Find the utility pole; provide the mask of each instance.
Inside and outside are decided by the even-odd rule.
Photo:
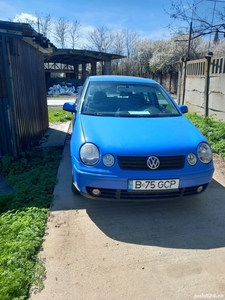
[[[183,77],[183,83],[182,90],[183,88],[182,99],[182,104],[184,104],[185,98],[186,79],[187,67],[187,62],[190,58],[190,50],[192,34],[192,20],[190,24],[189,34],[188,43],[187,56],[184,61],[184,63],[183,61],[184,67],[182,71]]]

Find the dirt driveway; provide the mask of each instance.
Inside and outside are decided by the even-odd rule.
[[[152,203],[128,203],[102,202],[87,200],[79,196],[74,196],[70,190],[71,174],[69,152],[69,144],[66,144],[58,175],[59,181],[54,192],[54,198],[41,257],[45,263],[47,274],[44,283],[45,287],[42,291],[32,295],[33,300],[47,300],[54,299],[58,300],[105,299],[141,299],[220,299],[225,298],[225,164],[219,157],[215,156],[216,170],[214,179],[207,191],[197,197],[191,197],[176,201]]]

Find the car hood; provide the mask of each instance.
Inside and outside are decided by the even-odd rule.
[[[97,145],[102,153],[111,151],[115,154],[120,155],[147,155],[151,154],[164,155],[180,155],[188,153],[192,150],[196,152],[196,148],[201,141],[206,141],[204,137],[186,117],[182,115],[174,117],[167,117],[149,118],[141,117],[137,118],[115,117],[94,116],[84,115],[79,115],[79,120],[83,133],[84,140],[87,142],[91,142]]]

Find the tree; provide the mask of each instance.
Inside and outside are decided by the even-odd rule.
[[[216,2],[224,2],[225,6],[225,1],[219,0],[208,0],[208,2],[201,0],[197,2],[194,0],[191,2],[187,0],[178,0],[174,1],[172,0],[171,5],[170,12],[166,11],[167,15],[168,13],[172,20],[172,22],[168,25],[168,29],[176,35],[181,34],[181,36],[185,34],[189,36],[187,36],[188,47],[187,56],[189,56],[189,52],[191,43],[194,39],[208,35],[210,35],[210,40],[212,35],[217,35],[217,42],[219,38],[219,34],[224,36],[225,32],[225,25],[223,22],[223,16],[220,12],[216,10]],[[214,2],[214,7],[210,9],[207,5],[211,2]],[[175,25],[178,20],[179,22],[179,27]],[[201,9],[197,8],[201,5]],[[210,41],[209,43],[209,49],[210,47]],[[203,10],[205,12],[202,14]]]
[[[71,45],[71,48],[74,49],[75,49],[75,46],[80,37],[80,30],[81,24],[77,21],[73,21],[69,29],[68,34],[68,38]]]
[[[202,37],[198,37],[192,40],[190,44],[188,50],[188,46],[187,42],[189,38],[189,34],[187,33],[185,34],[181,34],[175,35],[172,39],[173,43],[176,43],[176,47],[172,47],[175,49],[173,51],[179,55],[178,58],[184,57],[182,58],[189,57],[189,59],[198,59],[204,57],[207,53],[208,44],[207,40],[203,39]]]
[[[135,62],[133,59],[133,57],[135,53],[135,46],[139,38],[138,34],[134,32],[129,29],[125,29],[123,30],[124,40],[124,53],[126,57],[123,61],[123,71],[125,75],[135,75]]]
[[[111,47],[112,43],[112,35],[111,31],[106,25],[102,25],[102,26],[95,28],[91,31],[88,32],[89,39],[89,43],[87,46],[89,49],[101,52],[110,52]],[[99,69],[99,73],[104,74],[104,63],[102,60],[101,64],[98,64]]]
[[[137,41],[139,37],[138,34],[134,32],[129,29],[125,29],[123,30],[124,38],[125,50],[125,54],[129,59],[132,56],[134,48],[134,46]]]
[[[55,42],[60,45],[61,48],[66,48],[66,44],[67,38],[68,33],[69,23],[65,18],[61,17],[62,18],[59,18],[57,22],[56,22],[54,26],[54,30],[53,34]]]
[[[122,30],[118,31],[116,31],[111,35],[112,39],[111,49],[112,53],[114,53],[120,55],[124,55],[125,46],[124,35],[124,31]]]
[[[149,62],[153,55],[153,49],[154,45],[153,41],[145,39],[139,39],[138,42],[134,43],[134,52],[133,56],[135,61],[135,67],[136,75],[143,77],[149,77],[150,73],[150,64]]]
[[[49,38],[50,38],[51,30],[51,18],[52,18],[51,14],[47,14],[45,15],[42,13],[40,13],[36,12],[37,21],[37,25],[36,26],[39,33],[43,34],[44,37]]]
[[[93,29],[93,30],[88,32],[88,35],[90,39],[89,42],[88,47],[93,50],[96,50],[100,52],[107,52],[109,51],[112,44],[112,36],[111,31],[106,25],[102,25],[102,26]]]
[[[153,52],[152,56],[149,61],[150,65],[150,69],[152,74],[160,73],[165,74],[178,71],[178,63],[181,59],[186,57],[187,51],[187,35],[179,35],[171,38],[167,40],[158,40],[153,43]],[[195,59],[204,57],[206,53],[207,43],[200,37],[195,39],[191,45],[190,54],[190,59]]]
[[[214,55],[224,55],[225,51],[225,41],[220,41],[216,43],[214,43],[211,47],[211,49]]]
[[[119,55],[124,55],[124,34],[122,30],[118,31],[113,32],[112,37],[112,39],[111,52],[116,54]],[[123,73],[120,67],[122,59],[116,59],[111,62],[111,70],[113,74],[117,74],[118,75],[123,74]]]

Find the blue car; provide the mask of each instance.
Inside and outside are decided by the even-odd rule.
[[[129,200],[141,200],[177,198],[201,193],[206,189],[212,178],[214,170],[212,151],[206,139],[197,129],[183,114],[189,111],[187,106],[177,104],[165,89],[158,83],[149,79],[126,76],[108,76],[91,76],[87,78],[75,103],[68,102],[64,104],[63,109],[74,114],[73,128],[70,145],[72,165],[72,190],[92,199]]]

